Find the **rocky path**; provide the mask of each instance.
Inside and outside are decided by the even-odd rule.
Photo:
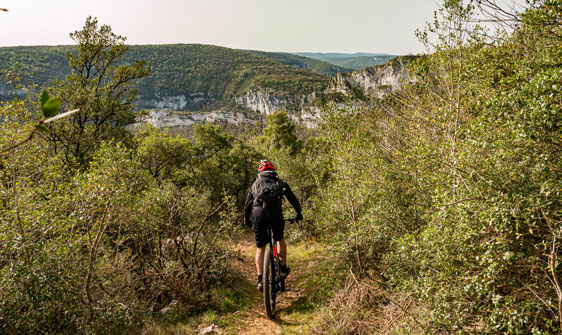
[[[284,310],[290,306],[295,301],[303,295],[304,290],[295,287],[299,279],[299,269],[296,264],[292,264],[292,273],[287,279],[286,285],[287,290],[278,297],[277,312],[274,320],[269,319],[266,314],[262,294],[256,290],[255,294],[258,296],[259,302],[253,306],[247,318],[241,322],[238,330],[240,335],[267,334],[282,334],[284,321],[282,316]],[[253,259],[255,254],[255,244],[251,235],[247,235],[249,236],[239,243],[236,249],[242,254],[244,260],[241,264],[241,271],[251,284],[256,281],[256,271]]]

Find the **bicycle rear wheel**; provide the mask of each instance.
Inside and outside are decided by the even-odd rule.
[[[265,253],[264,257],[263,274],[263,287],[264,299],[265,307],[267,315],[270,319],[273,319],[275,314],[276,293],[276,282],[275,277],[276,275],[272,252],[270,248],[268,248]]]

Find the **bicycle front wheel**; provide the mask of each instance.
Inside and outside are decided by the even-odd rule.
[[[267,315],[270,319],[273,319],[275,314],[276,288],[275,276],[276,276],[275,266],[271,249],[269,247],[265,253],[264,257],[263,274],[263,287],[264,299],[265,307]]]

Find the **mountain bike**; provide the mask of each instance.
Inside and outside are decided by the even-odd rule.
[[[281,275],[280,269],[281,265],[278,252],[277,251],[277,241],[274,239],[271,227],[267,227],[267,233],[269,237],[269,247],[265,252],[263,268],[263,290],[266,313],[269,318],[273,319],[275,315],[276,300],[277,294],[285,291],[285,280]],[[292,218],[290,219],[285,219],[284,222],[294,223],[297,218]]]

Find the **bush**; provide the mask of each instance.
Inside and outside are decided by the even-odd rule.
[[[475,7],[463,7],[461,2],[447,1],[444,7],[445,24],[434,26],[442,39],[434,55],[418,59],[410,71],[415,79],[400,92],[377,103],[367,112],[351,112],[345,109],[327,115],[327,125],[334,140],[329,149],[333,162],[327,166],[331,177],[321,195],[318,207],[323,226],[327,228],[327,238],[362,278],[382,278],[395,294],[411,292],[417,305],[429,309],[427,333],[554,334],[560,332],[562,298],[559,282],[561,203],[561,103],[559,98],[561,89],[560,36],[552,25],[553,13],[560,13],[560,6],[554,1],[537,2],[521,16],[513,35],[485,44],[467,34],[462,22],[469,22]]]
[[[230,235],[233,203],[228,199],[215,206],[208,196],[190,188],[180,188],[168,183],[158,184],[131,156],[130,151],[120,144],[106,143],[94,154],[89,169],[72,175],[64,174],[63,160],[48,155],[48,150],[39,142],[32,142],[10,153],[10,160],[3,160],[3,205],[2,217],[5,224],[1,234],[0,309],[0,325],[2,333],[31,333],[46,332],[69,333],[112,333],[136,329],[143,320],[175,300],[185,309],[193,311],[201,308],[213,298],[204,292],[228,275],[228,260],[224,245]],[[19,127],[26,129],[26,124],[16,122],[5,126],[6,134],[20,135]]]

